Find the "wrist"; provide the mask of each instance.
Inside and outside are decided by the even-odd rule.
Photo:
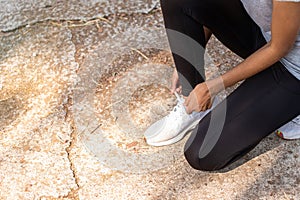
[[[220,92],[224,90],[225,88],[224,84],[223,79],[220,75],[219,77],[206,81],[206,84],[211,95],[211,96],[215,96],[216,95]]]

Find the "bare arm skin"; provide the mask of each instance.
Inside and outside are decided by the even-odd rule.
[[[191,93],[185,102],[186,109],[188,113],[195,111],[199,112],[207,109],[211,107],[211,98],[224,89],[235,84],[240,81],[248,78],[266,69],[278,61],[288,53],[294,45],[297,35],[300,30],[300,3],[290,2],[282,2],[273,0],[273,9],[271,30],[272,34],[272,39],[263,47],[254,53],[238,65],[218,78],[207,81],[196,86],[196,87]]]

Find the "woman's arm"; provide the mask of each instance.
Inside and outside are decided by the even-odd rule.
[[[285,2],[281,2],[273,0],[273,6],[272,29],[271,28],[272,36],[272,40],[263,47],[256,52],[235,68],[224,74],[222,77],[225,87],[230,86],[240,81],[250,77],[267,68],[279,60],[283,57],[290,51],[294,44],[298,33],[300,28],[300,3]]]
[[[300,3],[288,2],[282,2],[275,0],[273,0],[272,28],[271,26],[272,37],[271,41],[250,56],[237,66],[218,78],[210,80],[204,83],[197,85],[196,87],[186,100],[185,104],[187,112],[190,113],[193,111],[201,111],[205,110],[211,106],[211,96],[215,95],[224,89],[235,84],[240,81],[250,77],[264,70],[278,61],[290,51],[294,44],[300,29]]]

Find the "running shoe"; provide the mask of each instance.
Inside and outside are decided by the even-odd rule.
[[[294,119],[290,122],[286,124],[280,128],[276,131],[276,134],[283,139],[289,140],[300,139],[300,115]]]
[[[194,112],[190,114],[187,114],[185,109],[184,102],[184,98],[175,93],[177,100],[177,104],[171,112],[166,116],[160,120],[156,122],[147,129],[144,134],[147,144],[154,146],[163,146],[173,144],[179,141],[184,138],[187,133],[195,128],[199,122],[211,109],[207,110],[203,112]],[[214,104],[217,103],[215,99]]]

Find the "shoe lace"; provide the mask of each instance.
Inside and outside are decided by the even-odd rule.
[[[175,92],[176,97],[178,102],[177,103],[177,104],[169,114],[167,117],[170,119],[171,117],[173,120],[177,120],[181,118],[179,117],[185,114],[185,109],[183,105],[184,101],[182,97],[181,97]]]

